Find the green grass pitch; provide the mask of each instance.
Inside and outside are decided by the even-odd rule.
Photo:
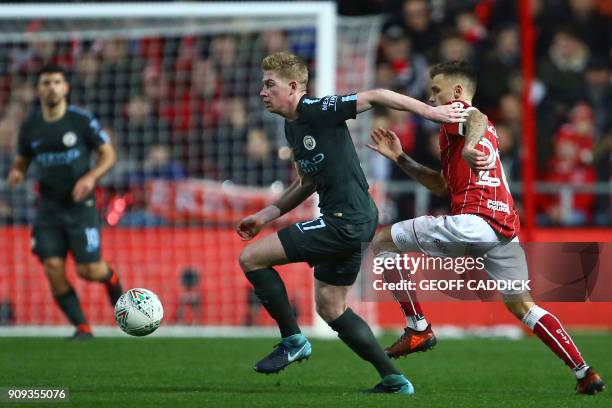
[[[521,407],[612,407],[612,394],[609,389],[595,397],[574,395],[574,378],[552,353],[533,337],[518,341],[495,339],[441,340],[433,351],[418,354],[399,360],[398,365],[414,384],[417,393],[413,396],[387,395],[368,395],[360,392],[374,385],[378,379],[374,369],[354,355],[338,340],[313,340],[313,356],[306,362],[292,365],[280,374],[267,376],[255,373],[251,364],[271,350],[276,339],[171,339],[154,338],[100,338],[87,342],[76,342],[55,338],[0,338],[0,387],[40,387],[61,386],[69,388],[70,402],[58,404],[17,404],[13,406],[144,407],[368,407]],[[612,380],[612,334],[600,335],[576,335],[575,339],[587,361],[594,365],[605,379]],[[393,337],[381,338],[382,344],[387,344]],[[11,404],[0,403],[0,408]]]

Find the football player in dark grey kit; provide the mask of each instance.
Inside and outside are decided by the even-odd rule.
[[[14,187],[23,180],[31,163],[35,164],[40,190],[37,212],[32,231],[32,250],[40,259],[58,305],[69,320],[76,328],[74,339],[87,339],[92,337],[91,329],[82,311],[77,295],[66,276],[65,269],[67,253],[71,252],[75,260],[77,273],[83,279],[105,283],[112,306],[123,292],[117,276],[106,262],[100,260],[101,237],[99,216],[96,209],[93,193],[96,182],[115,164],[116,156],[108,136],[94,116],[85,110],[67,104],[69,85],[63,68],[56,66],[45,66],[38,73],[36,87],[41,107],[27,118],[20,130],[17,155],[7,180],[9,187]],[[98,152],[97,164],[90,169],[91,152]]]
[[[255,370],[267,374],[279,372],[291,363],[308,358],[312,352],[310,343],[301,332],[289,303],[284,283],[272,266],[298,262],[307,262],[314,267],[316,308],[318,313],[352,350],[375,367],[383,380],[373,388],[372,392],[413,394],[413,386],[394,366],[376,340],[367,323],[346,306],[346,297],[357,276],[360,266],[362,244],[370,242],[375,232],[378,220],[377,208],[368,192],[368,185],[362,170],[345,121],[376,105],[413,112],[437,122],[464,122],[463,110],[448,106],[432,107],[412,98],[387,90],[379,89],[348,95],[335,95],[312,99],[306,95],[308,72],[305,63],[294,55],[281,52],[267,56],[262,63],[263,74],[261,96],[267,109],[285,118],[285,134],[293,154],[300,177],[294,181],[275,203],[241,220],[237,232],[243,240],[250,240],[268,223],[293,209],[316,191],[319,195],[321,216],[313,220],[294,224],[248,245],[240,255],[240,264],[262,304],[278,324],[282,339],[273,352],[255,365]]]

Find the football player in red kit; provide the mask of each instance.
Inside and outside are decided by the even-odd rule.
[[[439,137],[442,171],[436,171],[418,163],[404,153],[398,137],[391,131],[379,128],[371,134],[373,143],[368,146],[396,163],[404,172],[437,195],[449,195],[451,199],[451,214],[439,217],[425,216],[399,222],[378,232],[371,243],[376,257],[395,258],[400,252],[418,252],[437,257],[454,257],[467,255],[483,256],[485,269],[491,279],[499,281],[527,281],[528,273],[524,251],[518,243],[519,220],[500,160],[495,127],[484,114],[471,105],[476,88],[476,79],[473,68],[465,61],[451,61],[436,65],[429,71],[432,80],[430,103],[437,105],[456,104],[464,107],[469,114],[465,123],[441,125]],[[514,287],[500,292],[508,310],[532,330],[576,375],[578,393],[592,394],[602,391],[605,387],[601,377],[586,364],[575,344],[556,317],[534,303],[528,291]],[[414,352],[428,350],[436,344],[436,338],[413,291],[394,293],[408,322],[404,334],[386,350],[389,356],[397,358]],[[394,269],[385,273],[403,273]]]

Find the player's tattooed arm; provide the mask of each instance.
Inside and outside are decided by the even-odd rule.
[[[366,145],[371,149],[381,154],[391,160],[397,165],[409,176],[427,188],[434,194],[440,196],[447,195],[447,185],[441,173],[417,162],[403,152],[400,140],[394,132],[381,128],[377,128],[372,132],[371,136],[373,143]]]
[[[30,158],[21,155],[17,155],[15,160],[8,175],[7,179],[7,183],[9,188],[13,188],[20,184],[24,179],[31,161]]]
[[[468,114],[467,120],[465,125],[467,129],[465,135],[465,140],[464,147],[462,151],[462,156],[471,168],[476,171],[490,170],[495,168],[495,154],[488,156],[483,152],[475,148],[485,135],[488,123],[488,119],[486,115],[475,109],[471,109]]]
[[[426,104],[414,98],[384,89],[376,89],[357,93],[357,112],[360,113],[368,110],[375,106],[380,106],[396,110],[411,112],[438,123],[458,123],[465,122],[466,113],[462,106],[454,105],[445,105],[434,107]]]

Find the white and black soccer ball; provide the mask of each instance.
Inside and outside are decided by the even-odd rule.
[[[147,289],[139,288],[133,288],[122,294],[115,306],[114,313],[115,319],[120,328],[128,334],[135,336],[145,336],[155,331],[159,326],[163,319],[163,307],[157,295],[153,292]]]

